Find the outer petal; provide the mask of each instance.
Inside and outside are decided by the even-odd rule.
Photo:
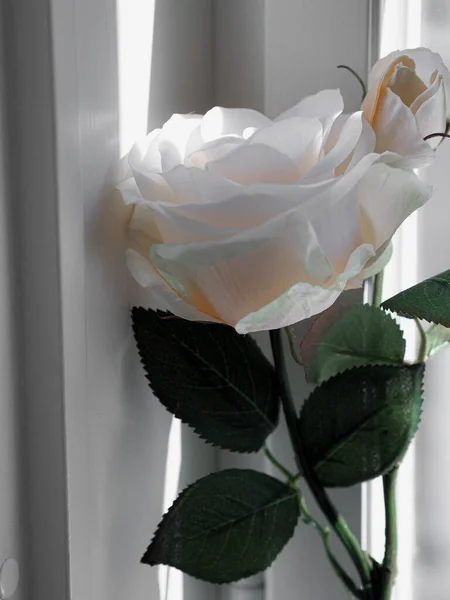
[[[392,168],[384,164],[375,164],[360,182],[358,190],[361,215],[361,222],[364,242],[371,244],[377,249],[390,240],[397,229],[408,216],[423,205],[431,197],[433,190],[431,186],[422,181],[412,172]]]
[[[358,276],[348,280],[345,290],[362,288],[364,281],[380,273],[388,264],[392,256],[393,250],[392,243],[389,241],[379,248],[375,256],[368,261],[365,267]]]
[[[426,48],[418,48],[405,51],[411,59],[415,62],[417,75],[428,85],[432,83],[433,79],[433,75],[436,71],[442,76],[444,85],[445,93],[447,100],[447,104],[446,108],[447,112],[447,117],[450,117],[450,74],[440,55]]]
[[[156,245],[152,247],[151,260],[161,275],[191,304],[199,310],[234,326],[242,317],[261,308],[282,294],[297,282],[323,283],[332,277],[333,271],[322,251],[311,227],[295,210],[249,231],[245,231],[226,239],[210,243],[175,246]]]
[[[271,330],[291,325],[308,318],[329,308],[337,299],[345,287],[347,280],[355,277],[363,269],[365,264],[374,254],[372,246],[363,245],[355,250],[348,260],[345,272],[337,279],[333,285],[327,288],[302,282],[294,285],[279,297],[261,309],[242,318],[236,325],[236,330],[241,334],[265,330]]]
[[[323,90],[314,95],[308,96],[301,100],[297,105],[281,114],[277,117],[276,121],[278,121],[294,117],[319,118],[324,126],[324,131],[327,132],[338,115],[342,113],[344,109],[344,103],[339,89],[329,89]]]
[[[134,144],[129,154],[129,163],[132,170],[141,168],[147,171],[158,173],[162,170],[158,139],[162,129],[155,129],[143,139]]]
[[[206,322],[210,321],[217,322],[208,315],[203,314],[183,301],[176,293],[156,271],[150,262],[140,254],[130,249],[126,253],[127,263],[130,273],[136,281],[145,291],[139,295],[139,305],[156,310],[168,311],[181,318],[194,321],[202,321]]]
[[[386,89],[383,99],[377,111],[377,116],[373,124],[373,128],[377,137],[376,152],[381,153],[388,151],[398,154],[399,156],[395,163],[396,166],[406,168],[417,168],[426,166],[434,161],[434,153],[428,144],[424,142],[413,113],[391,89]]]
[[[414,61],[409,58],[406,53],[394,52],[377,62],[372,69],[369,80],[368,92],[364,100],[362,105],[364,116],[369,123],[373,124],[376,119],[380,103],[383,101],[385,93],[397,66],[400,64],[412,70],[415,68]]]
[[[144,198],[151,200],[161,200],[170,202],[174,200],[173,194],[161,175],[161,157],[159,149],[159,138],[162,130],[155,130],[142,140],[136,143],[131,150],[128,159],[130,168],[141,193]]]
[[[205,114],[202,120],[201,127],[201,132],[204,142],[210,142],[224,136],[236,136],[243,137],[245,129],[252,128],[258,129],[269,126],[272,122],[271,120],[257,111],[249,109],[243,109],[215,107]]]
[[[438,75],[428,90],[421,96],[417,98],[411,108],[416,117],[416,121],[421,134],[424,138],[429,134],[439,132],[444,132],[446,129],[446,101],[444,85],[442,77]],[[442,140],[434,138],[428,141],[431,147],[436,148]]]

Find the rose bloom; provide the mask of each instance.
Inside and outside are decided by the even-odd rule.
[[[388,151],[392,153],[391,158],[384,157],[392,164],[410,168],[418,168],[430,164],[434,157],[433,149],[441,142],[440,138],[432,139],[428,142],[423,140],[427,135],[445,131],[448,109],[446,100],[450,91],[450,75],[440,56],[425,48],[393,52],[377,62],[370,73],[368,93],[363,103],[364,116],[374,129],[377,138],[376,151],[381,153]]]
[[[119,186],[126,204],[134,206],[129,228],[128,266],[134,278],[145,290],[145,304],[191,320],[226,323],[241,333],[282,328],[321,312],[333,304],[344,290],[361,285],[363,279],[378,272],[388,260],[390,239],[405,218],[424,203],[431,195],[431,188],[413,173],[391,166],[393,152],[386,153],[387,161],[376,150],[376,136],[361,112],[343,117],[343,100],[338,90],[326,90],[303,100],[273,121],[254,110],[214,108],[205,115],[175,115],[163,126],[135,145],[129,155],[131,177]]]

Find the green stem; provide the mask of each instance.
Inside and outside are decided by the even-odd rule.
[[[295,332],[292,326],[284,327],[288,338],[290,351],[290,352],[293,359],[298,365],[303,366],[303,365],[302,361],[297,353],[296,348],[296,339]]]
[[[267,446],[265,444],[263,450],[265,455],[270,462],[281,474],[285,476],[287,480],[291,483],[295,483],[299,477],[296,476],[280,463]]]
[[[384,277],[384,271],[382,271],[375,276],[373,286],[373,290],[372,305],[376,307],[380,306],[382,302],[383,285]]]
[[[419,332],[420,339],[420,343],[418,357],[417,362],[420,363],[424,362],[426,358],[427,346],[427,339],[426,334],[418,318],[414,318]]]
[[[309,466],[303,446],[303,442],[297,426],[297,415],[294,402],[291,394],[285,362],[281,330],[270,331],[271,344],[280,388],[280,394],[286,421],[290,437],[296,456],[298,465],[306,480],[316,501],[348,553],[359,574],[368,598],[372,598],[372,586],[370,565],[356,538],[341,515],[337,511],[333,505],[313,469]]]
[[[342,567],[337,560],[332,551],[329,540],[331,532],[329,528],[322,527],[319,522],[315,520],[309,511],[301,491],[298,486],[299,475],[295,476],[280,462],[270,450],[267,445],[264,445],[264,454],[272,465],[286,478],[289,483],[296,491],[299,503],[301,518],[302,522],[316,530],[322,538],[327,556],[336,574],[341,580],[350,592],[357,598],[361,597],[360,592],[351,578]]]
[[[398,548],[397,535],[396,483],[398,470],[398,466],[392,471],[383,477],[383,485],[386,523],[385,534],[385,553],[382,568],[382,577],[381,596],[380,600],[390,600],[395,581],[397,566],[397,546]],[[379,307],[382,300],[382,292],[384,275],[382,270],[375,278],[373,292],[373,305]],[[419,355],[419,361],[423,362],[426,351],[426,337],[420,322],[416,319],[421,337],[421,341]]]
[[[390,600],[395,581],[397,570],[397,566],[396,562],[398,542],[397,537],[397,522],[396,499],[396,484],[398,471],[398,466],[387,475],[383,477],[384,491],[384,497],[386,520],[386,545],[383,563],[383,585],[380,600]]]
[[[357,598],[363,598],[363,597],[352,579],[341,566],[334,555],[330,545],[330,538],[331,532],[329,528],[321,526],[319,522],[315,520],[307,508],[305,500],[300,491],[297,488],[302,521],[313,528],[318,532],[322,539],[327,556],[335,573],[352,595]]]

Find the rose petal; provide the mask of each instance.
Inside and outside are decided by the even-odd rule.
[[[351,153],[355,150],[363,135],[371,139],[369,141],[365,140],[364,145],[368,147],[372,139],[371,134],[368,129],[364,129],[364,122],[361,111],[347,117],[344,123],[341,118],[338,126],[339,132],[337,135],[336,129],[333,133],[334,125],[331,131],[332,138],[336,138],[335,143],[313,169],[304,176],[301,181],[303,183],[312,183],[327,178],[333,177],[338,166],[351,157]]]
[[[238,184],[216,174],[196,168],[179,165],[179,166],[162,175],[172,190],[176,198],[179,205],[186,204],[213,204],[236,195],[241,187]]]
[[[207,143],[202,146],[201,149],[189,155],[186,161],[186,165],[202,169],[204,169],[208,163],[222,158],[231,151],[235,149],[242,144],[242,138],[234,135],[228,135]]]
[[[431,196],[433,190],[431,186],[421,180],[412,172],[392,168],[385,164],[376,164],[369,171],[359,184],[358,190],[361,215],[362,236],[365,242],[373,245],[376,250],[390,239],[401,224],[410,214],[422,206]]]
[[[450,74],[440,55],[426,48],[422,47],[406,51],[415,63],[417,75],[428,85],[432,83],[434,74],[437,71],[443,78],[445,93],[447,99],[450,98]],[[447,101],[447,116],[450,116],[450,102]]]
[[[416,117],[416,121],[420,132],[423,138],[432,133],[446,132],[446,100],[443,80],[441,76],[437,75],[432,85],[421,96],[416,99],[411,108]],[[427,141],[432,148],[436,148],[442,140],[438,138],[433,138]]]
[[[236,325],[236,330],[242,334],[265,330],[271,330],[291,325],[320,313],[329,308],[338,298],[345,287],[347,279],[353,277],[364,268],[364,266],[373,254],[373,250],[371,246],[364,245],[354,251],[346,266],[346,271],[334,285],[328,288],[303,282],[294,285],[273,301],[259,310],[245,316]]]
[[[141,169],[153,172],[158,173],[162,170],[158,139],[162,129],[156,129],[150,133],[143,139],[134,144],[129,154],[129,163],[133,172],[136,168],[140,172]]]
[[[288,157],[268,146],[260,144],[246,144],[239,147],[221,159],[212,162],[207,165],[208,171],[227,178],[237,183],[244,185],[249,185],[256,182],[261,183],[293,183],[299,178],[299,170],[296,164]]]
[[[405,168],[417,168],[429,165],[434,159],[434,153],[428,144],[424,142],[413,113],[391,89],[386,89],[383,99],[378,107],[376,119],[373,124],[373,128],[377,137],[376,152],[381,153],[389,151],[399,155],[395,162],[395,166]]]
[[[311,283],[322,283],[332,276],[333,271],[321,249],[311,226],[294,210],[249,231],[242,232],[223,240],[208,243],[180,246],[154,245],[151,252],[151,260],[162,276],[178,282],[175,289],[182,288],[190,302],[199,310],[234,326],[245,315],[261,308],[282,294],[294,284],[300,281]]]
[[[284,112],[277,117],[276,121],[297,117],[317,118],[320,119],[324,128],[324,132],[328,132],[333,122],[344,110],[344,104],[342,96],[338,89],[327,89],[310,96],[304,98],[296,105],[292,108]]]
[[[286,118],[256,132],[250,140],[250,145],[261,144],[271,148],[290,158],[297,167],[299,177],[311,169],[317,162],[322,144],[323,134],[323,127],[318,118],[294,117],[292,118]]]
[[[345,289],[348,290],[361,288],[365,280],[373,277],[382,271],[388,264],[392,256],[393,250],[392,243],[389,241],[384,244],[380,247],[375,256],[368,261],[366,267],[360,272],[358,276],[348,280]]]
[[[400,97],[403,102],[406,106],[411,107],[415,99],[427,90],[426,86],[413,70],[401,63],[399,63],[395,68],[393,75],[389,83],[389,87],[396,95]]]
[[[201,127],[201,134],[204,142],[209,142],[221,137],[233,135],[243,137],[244,132],[248,127],[259,129],[270,125],[272,121],[257,111],[249,109],[242,109],[215,107],[205,114],[202,120]]]
[[[164,125],[158,137],[158,143],[161,156],[162,171],[167,171],[175,167],[180,164],[184,164],[187,157],[201,147],[203,142],[201,136],[200,129],[202,118],[200,115],[190,114],[185,115],[175,114]]]
[[[145,288],[145,292],[139,294],[139,306],[156,310],[168,311],[181,318],[194,321],[217,322],[208,315],[203,314],[192,306],[188,304],[181,298],[175,292],[157,272],[149,261],[139,253],[129,249],[126,253],[127,265],[132,276],[141,287]]]
[[[409,58],[405,53],[395,52],[377,62],[374,66],[369,76],[369,81],[368,92],[364,100],[362,105],[364,117],[372,126],[376,119],[380,103],[383,101],[387,88],[395,71],[396,67],[400,64],[413,70],[415,69],[414,61]]]

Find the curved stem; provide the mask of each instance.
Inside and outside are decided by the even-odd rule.
[[[298,498],[301,518],[302,522],[310,526],[316,530],[322,538],[327,556],[336,574],[341,580],[347,588],[355,597],[360,598],[360,592],[351,578],[342,567],[337,560],[332,551],[329,540],[331,532],[328,528],[322,527],[319,522],[315,520],[309,511],[298,484],[299,475],[295,476],[280,462],[266,445],[264,445],[263,451],[269,461],[281,474],[285,476],[287,480],[296,493]]]
[[[275,365],[280,388],[280,394],[291,442],[295,452],[298,465],[306,480],[316,501],[342,543],[346,549],[360,576],[364,590],[368,593],[368,597],[372,599],[372,586],[370,565],[356,538],[341,515],[337,511],[331,502],[325,490],[321,484],[314,471],[309,465],[303,447],[303,442],[297,427],[297,414],[289,386],[284,357],[281,330],[270,331],[270,336]]]
[[[270,462],[281,474],[285,476],[289,483],[294,483],[297,481],[298,477],[292,473],[280,462],[278,460],[270,450],[265,444],[263,450],[265,455]]]
[[[346,572],[337,560],[332,551],[330,544],[331,529],[321,526],[321,524],[313,518],[306,505],[304,498],[298,489],[298,495],[302,521],[306,524],[314,528],[318,532],[322,539],[327,556],[337,576],[343,583],[346,588],[357,598],[363,598],[360,592],[350,576]]]
[[[297,352],[295,347],[296,343],[296,338],[294,330],[292,326],[286,326],[285,329],[288,338],[290,351],[291,355],[293,359],[298,365],[303,366],[303,365],[302,361]]]
[[[390,600],[395,581],[397,569],[396,562],[398,542],[397,537],[397,522],[396,499],[396,486],[398,467],[397,467],[383,478],[384,488],[384,498],[386,518],[386,543],[385,554],[383,562],[383,581],[382,592],[380,600]]]

